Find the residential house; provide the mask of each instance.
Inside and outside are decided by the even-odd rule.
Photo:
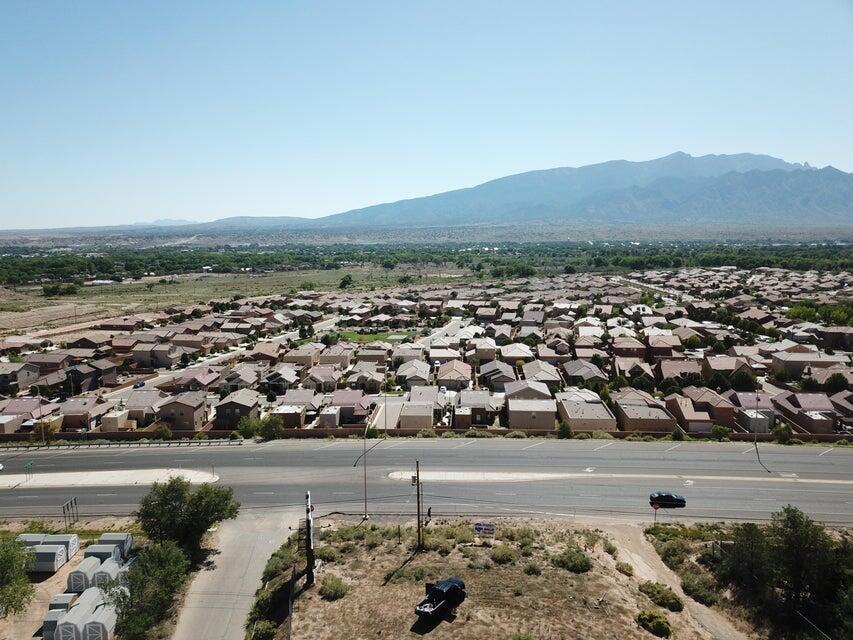
[[[678,394],[670,394],[664,398],[666,408],[675,418],[682,430],[692,433],[710,433],[713,425],[713,420],[710,414],[706,411],[698,407],[691,398]]]
[[[425,386],[430,384],[431,376],[431,368],[429,364],[420,360],[409,360],[402,363],[397,370],[395,375],[396,383],[409,390],[419,386]]]
[[[257,419],[260,415],[260,397],[257,392],[247,388],[243,388],[231,393],[219,402],[215,407],[214,428],[224,430],[234,430],[242,418]]]
[[[566,379],[569,383],[575,385],[582,384],[586,385],[594,383],[605,384],[608,380],[607,376],[602,372],[600,368],[588,361],[584,360],[574,360],[564,363],[563,368]]]
[[[553,391],[559,390],[562,385],[562,379],[558,370],[554,365],[538,360],[534,360],[523,365],[522,369],[525,380],[540,382],[546,385]]]
[[[200,431],[208,421],[208,408],[206,394],[201,391],[189,391],[191,392],[180,393],[165,400],[160,407],[160,419],[168,423],[174,431]]]
[[[39,369],[35,364],[23,362],[11,363],[0,363],[0,393],[12,395],[24,392],[33,384],[37,381],[40,376]]]
[[[433,427],[434,413],[433,403],[426,401],[407,401],[402,404],[399,416],[397,426],[402,429],[425,429]]]
[[[743,428],[750,432],[765,433],[769,432],[774,428],[777,415],[775,407],[769,394],[762,392],[740,392],[732,390],[719,394],[734,406],[736,422]]]
[[[132,390],[127,398],[124,402],[124,407],[128,412],[128,418],[136,423],[137,426],[141,428],[149,425],[158,420],[160,416],[160,410],[163,403],[170,399],[169,395],[157,389],[140,389],[136,390]]]
[[[113,409],[116,403],[106,401],[98,397],[81,397],[70,399],[60,404],[60,412],[63,416],[63,430],[70,431],[89,431],[98,430],[102,417]]]
[[[560,419],[576,431],[617,431],[617,423],[616,419],[608,407],[602,400],[598,394],[588,389],[583,389],[576,387],[569,387],[566,391],[556,394],[557,411]]]
[[[306,378],[303,383],[304,387],[315,390],[319,392],[333,392],[337,387],[344,373],[334,365],[316,365],[310,369]]]
[[[614,403],[614,412],[621,431],[637,431],[672,432],[677,424],[675,418],[666,410],[662,404],[646,392],[630,388],[623,388],[612,393],[611,398]]]
[[[470,365],[460,360],[450,360],[441,365],[438,369],[436,376],[436,381],[439,386],[454,390],[459,390],[467,388],[471,382],[472,369]]]
[[[789,379],[799,378],[807,368],[813,371],[820,368],[827,368],[835,366],[847,366],[850,362],[849,356],[845,354],[827,354],[823,352],[814,351],[798,352],[782,351],[771,354],[771,367],[774,373],[778,375],[782,372]]]
[[[503,392],[506,384],[516,381],[515,367],[505,362],[498,360],[493,360],[480,366],[479,379],[480,386],[488,388],[494,392]]]
[[[682,389],[682,394],[691,400],[696,409],[707,412],[710,416],[714,424],[725,426],[732,429],[736,429],[736,409],[733,403],[712,389],[704,387],[688,386]]]
[[[522,380],[510,382],[506,384],[504,390],[505,396],[507,400],[514,398],[517,399],[553,399],[553,396],[551,391],[545,383],[533,380]]]
[[[532,429],[550,431],[554,431],[557,411],[555,399],[527,399],[514,397],[507,400],[508,428],[527,430]]]
[[[794,393],[787,390],[771,398],[778,412],[799,428],[810,433],[833,433],[838,421],[833,403],[827,395],[822,393]]]

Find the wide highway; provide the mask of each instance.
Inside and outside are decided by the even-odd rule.
[[[853,524],[853,447],[759,445],[760,458],[749,443],[660,442],[644,443],[611,440],[479,439],[389,439],[368,441],[367,470],[368,509],[370,513],[415,513],[415,489],[409,480],[418,459],[423,476],[424,506],[432,508],[433,515],[452,514],[479,516],[544,515],[636,519],[652,519],[647,495],[654,490],[672,491],[687,497],[687,509],[659,513],[659,518],[743,520],[763,520],[787,504],[796,505],[816,519],[831,524]],[[146,484],[130,485],[120,479],[129,470],[179,469],[207,472],[218,478],[218,484],[232,486],[245,511],[282,510],[302,504],[305,492],[310,489],[318,513],[363,511],[363,468],[353,466],[364,447],[361,439],[280,441],[227,446],[122,447],[0,452],[0,517],[61,516],[61,503],[76,496],[81,515],[130,514],[148,489]],[[109,470],[115,482],[101,480],[93,487],[75,476],[77,484],[68,488],[41,487],[47,477],[55,484],[59,473]],[[32,479],[11,487],[2,477],[23,473],[25,464],[31,463]]]

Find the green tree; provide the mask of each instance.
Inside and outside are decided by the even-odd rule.
[[[346,289],[352,287],[354,283],[353,277],[349,274],[345,274],[341,280],[339,284],[339,289]]]
[[[258,433],[263,440],[273,440],[281,438],[283,434],[283,427],[281,418],[278,416],[271,416],[263,421],[261,425]]]
[[[34,588],[28,577],[28,572],[34,558],[26,547],[10,537],[0,538],[0,619],[8,615],[19,613],[24,610],[34,595]]]
[[[828,394],[834,394],[839,392],[849,390],[849,384],[845,375],[841,373],[834,373],[828,377],[823,386],[823,390]]]
[[[193,555],[199,550],[203,536],[208,529],[220,521],[236,518],[240,505],[233,497],[233,489],[224,487],[214,487],[205,483],[194,490],[188,480],[175,477],[163,483],[155,483],[150,491],[142,500],[136,516],[141,528],[147,537],[156,542],[172,541]]]
[[[114,585],[106,591],[107,600],[115,604],[118,617],[116,628],[117,634],[125,640],[145,640],[150,630],[158,623],[166,618],[173,604],[175,595],[188,579],[189,562],[185,553],[172,541],[143,548],[136,561],[127,572],[125,588]]]
[[[751,374],[743,369],[740,369],[734,373],[731,378],[731,388],[736,391],[745,392],[752,392],[756,390],[756,380]]]

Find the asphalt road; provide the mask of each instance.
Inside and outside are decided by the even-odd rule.
[[[853,524],[853,449],[803,446],[760,445],[762,468],[751,445],[743,443],[638,443],[613,440],[477,439],[394,439],[368,442],[368,482],[370,513],[415,513],[415,494],[408,477],[418,459],[428,479],[424,482],[425,504],[436,514],[509,515],[532,514],[651,520],[647,499],[652,490],[670,490],[686,496],[688,508],[660,513],[658,518],[762,520],[789,502],[817,519],[828,523]],[[120,448],[0,453],[1,473],[22,473],[24,463],[32,461],[33,474],[106,469],[182,468],[210,471],[219,476],[219,482],[233,487],[246,512],[276,511],[301,506],[305,491],[310,489],[319,514],[335,511],[357,512],[363,509],[362,467],[352,467],[362,450],[361,440],[302,440],[220,447]],[[78,498],[81,514],[126,514],[132,512],[147,486],[79,487],[72,489],[29,489],[25,485],[0,491],[0,516],[59,516],[61,504],[73,495]],[[388,477],[393,472],[402,472],[403,481]],[[561,474],[557,477],[538,477],[530,474]]]

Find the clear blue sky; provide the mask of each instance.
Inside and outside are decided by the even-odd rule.
[[[580,165],[620,158],[643,160],[682,150],[692,154],[754,152],[853,171],[853,3],[849,0],[652,1],[384,1],[156,2],[5,0],[0,4],[0,228],[111,224],[166,218],[205,220],[234,215],[324,215],[374,203],[429,194],[527,170]]]

